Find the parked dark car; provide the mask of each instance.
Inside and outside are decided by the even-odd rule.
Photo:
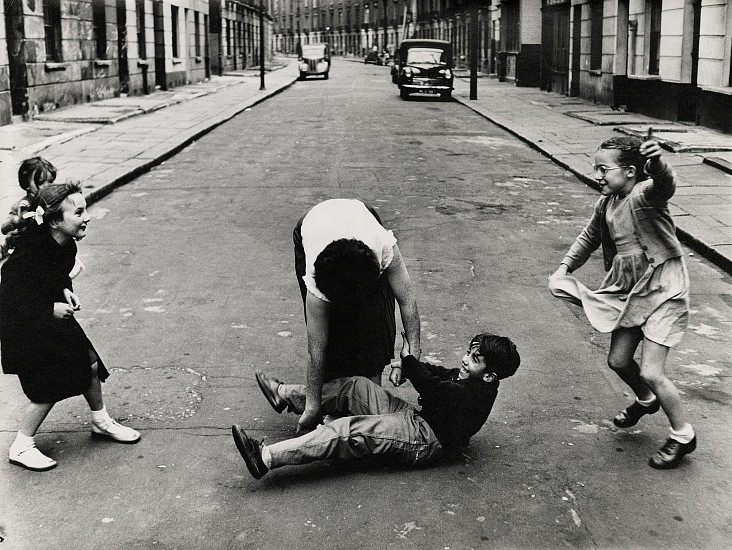
[[[453,88],[453,70],[452,47],[448,41],[426,39],[407,39],[402,42],[397,51],[394,64],[392,68],[392,81],[398,85],[401,97],[406,100],[410,94],[417,93],[439,94],[442,99],[450,99]]]
[[[328,43],[314,43],[301,46],[302,51],[298,60],[300,79],[304,79],[308,76],[322,75],[324,79],[328,79],[331,66],[331,62],[330,49]]]
[[[380,54],[376,51],[372,50],[367,53],[364,59],[364,64],[373,64],[380,65],[382,64]]]
[[[390,61],[390,56],[388,51],[377,52],[372,50],[368,52],[364,59],[364,64],[373,64],[383,66],[388,65]]]

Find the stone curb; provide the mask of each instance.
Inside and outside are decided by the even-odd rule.
[[[532,139],[524,135],[507,123],[503,122],[484,110],[459,95],[453,95],[453,99],[468,108],[515,136],[544,155],[558,165],[572,173],[586,185],[598,191],[601,189],[594,180],[572,166],[544,148]],[[726,272],[732,275],[732,260],[721,254],[707,243],[681,228],[677,222],[676,227],[678,236],[681,241]]]
[[[245,101],[233,110],[210,121],[208,125],[194,134],[187,137],[159,154],[154,158],[141,163],[124,174],[97,188],[85,194],[85,198],[89,206],[110,193],[115,189],[133,180],[173,156],[192,143],[224,123],[230,120],[245,110],[254,106],[282,92],[292,86],[296,82],[294,78],[291,82],[282,85],[259,98]]]

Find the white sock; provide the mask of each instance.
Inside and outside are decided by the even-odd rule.
[[[657,399],[655,395],[653,395],[650,399],[646,400],[641,400],[637,398],[636,397],[636,402],[641,405],[645,407],[648,407],[652,405],[656,400]]]
[[[108,423],[113,422],[107,411],[106,406],[103,406],[101,410],[97,411],[91,410],[91,417],[92,421],[97,425],[104,425]]]
[[[35,445],[34,440],[34,436],[27,436],[23,434],[19,431],[17,435],[15,440],[11,446],[11,450],[19,452],[29,449]]]
[[[687,444],[695,437],[695,433],[690,423],[686,423],[682,429],[678,431],[674,430],[673,428],[670,430],[671,438],[683,444]]]
[[[261,451],[262,459],[265,465],[268,469],[272,469],[272,457],[270,452],[267,446],[263,445],[261,449]]]

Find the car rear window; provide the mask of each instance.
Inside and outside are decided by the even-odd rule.
[[[325,47],[321,46],[312,47],[314,46],[307,47],[309,46],[303,46],[302,51],[304,56],[314,57],[318,56],[319,57],[324,57],[324,53]]]
[[[407,53],[406,64],[443,64],[447,62],[445,51],[440,49],[430,48],[410,48]]]

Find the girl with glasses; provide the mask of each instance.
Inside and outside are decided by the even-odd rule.
[[[594,175],[602,194],[595,207],[593,215],[549,280],[549,287],[554,296],[582,306],[593,328],[612,335],[607,363],[635,393],[637,399],[612,420],[618,428],[632,428],[645,414],[654,414],[662,407],[670,422],[671,428],[669,439],[649,460],[649,466],[659,469],[676,468],[685,455],[695,450],[697,440],[693,428],[686,420],[679,392],[665,373],[665,364],[669,349],[679,343],[688,323],[689,311],[689,278],[682,251],[668,207],[668,202],[675,192],[674,172],[661,155],[661,147],[650,136],[646,141],[633,137],[616,137],[603,142],[595,153]],[[607,273],[598,290],[590,290],[570,274],[582,266],[598,247],[602,248]],[[634,360],[635,350],[642,344],[640,364]]]

